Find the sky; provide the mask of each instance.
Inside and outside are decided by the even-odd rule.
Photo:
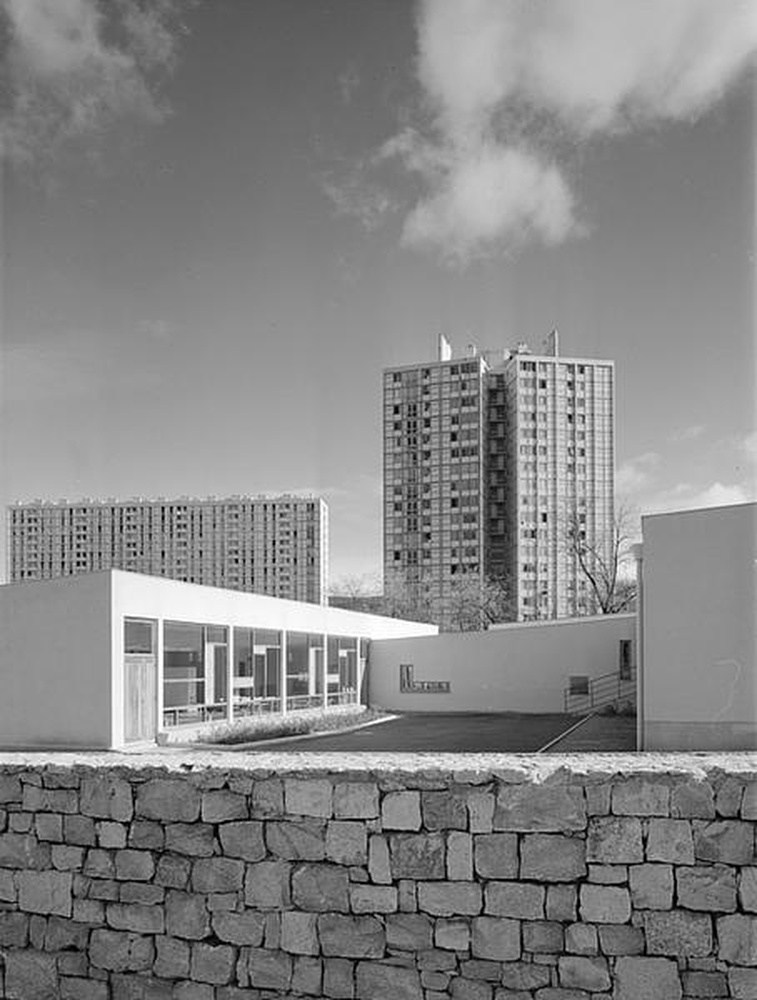
[[[275,0],[0,0],[0,269],[0,506],[22,499],[317,492],[330,503],[330,580],[381,574],[382,369],[434,359],[440,332],[458,352],[540,343],[552,327],[560,330],[562,354],[615,360],[617,497],[637,513],[755,500],[757,467],[755,392],[755,66],[757,6],[745,0]]]

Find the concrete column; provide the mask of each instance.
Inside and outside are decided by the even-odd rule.
[[[637,543],[631,546],[631,552],[636,563],[637,596],[636,627],[635,635],[637,682],[637,751],[644,751],[644,632],[643,628],[644,614],[643,569],[643,543]]]

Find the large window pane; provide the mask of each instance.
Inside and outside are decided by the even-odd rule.
[[[164,626],[164,708],[174,710],[166,715],[166,721],[171,724],[181,721],[184,716],[175,710],[180,708],[192,710],[185,714],[189,718],[205,704],[204,639],[204,630],[202,624],[166,622]]]
[[[147,620],[124,619],[124,653],[129,654],[154,654],[154,622]]]

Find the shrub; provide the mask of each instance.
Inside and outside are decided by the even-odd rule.
[[[362,706],[356,706],[337,711],[320,709],[300,711],[285,715],[263,715],[246,717],[231,723],[220,724],[209,731],[198,735],[197,742],[220,744],[236,744],[318,732],[338,731],[385,716],[384,712]]]

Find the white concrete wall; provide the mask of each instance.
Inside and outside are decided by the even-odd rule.
[[[563,712],[563,693],[571,675],[597,676],[618,670],[620,639],[635,639],[635,614],[623,614],[597,617],[515,624],[476,633],[447,633],[433,637],[392,639],[372,643],[369,682],[369,704],[394,710],[411,711],[499,712],[508,711],[541,713]],[[450,693],[400,693],[399,666],[405,663],[414,664],[414,680],[449,680],[451,685]]]
[[[641,706],[642,749],[690,750],[757,749],[757,586],[757,503],[647,516],[642,518],[643,550],[643,641]]]
[[[0,586],[0,747],[73,747],[108,748],[112,747],[111,714],[110,577],[106,573]]]

